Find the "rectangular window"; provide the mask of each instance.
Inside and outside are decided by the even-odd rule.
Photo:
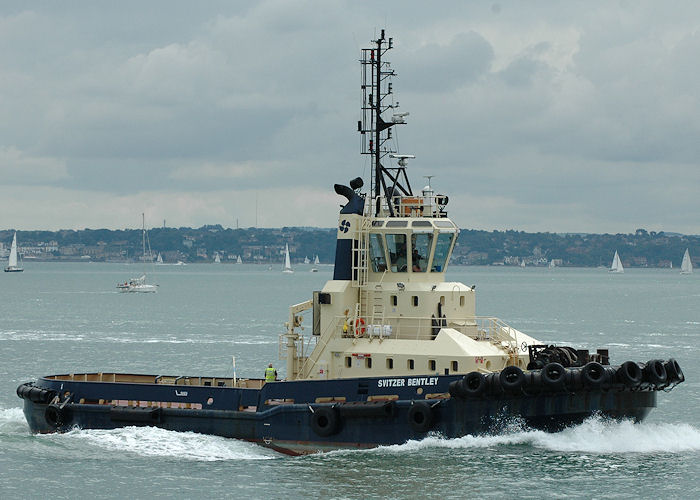
[[[370,257],[372,265],[372,270],[375,272],[383,272],[387,270],[386,259],[384,248],[383,239],[381,235],[373,233],[370,236],[369,244],[370,248]]]
[[[391,302],[393,306],[397,306],[398,300],[396,295],[392,295],[391,298]]]
[[[390,262],[390,268],[392,272],[406,272],[408,263],[407,258],[407,243],[405,234],[386,234],[386,243],[389,254]]]
[[[432,246],[433,234],[431,233],[414,233],[411,238],[412,250],[412,254],[411,263],[413,272],[427,272],[428,264]]]
[[[436,367],[436,361],[434,360],[429,360],[428,365],[430,371],[435,371]]]
[[[463,307],[464,307],[465,303],[465,296],[460,296],[460,306]]]
[[[369,369],[373,368],[372,367],[372,358],[370,357],[366,357],[365,360],[365,367]]]
[[[451,368],[452,372],[458,372],[458,361],[452,361],[451,364]]]
[[[346,356],[345,359],[345,365],[348,369],[349,368],[352,366],[352,359],[350,356]]]
[[[393,359],[391,358],[387,358],[386,361],[386,365],[387,369],[393,369]]]
[[[409,359],[407,363],[407,365],[409,370],[413,370],[414,368],[414,361],[413,359]]]
[[[434,253],[431,271],[434,272],[444,272],[446,267],[448,255],[455,233],[440,232],[438,235]]]
[[[417,307],[418,305],[418,296],[412,296],[412,300],[413,306]]]

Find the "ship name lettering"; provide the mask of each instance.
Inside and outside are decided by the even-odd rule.
[[[438,381],[438,377],[421,377],[417,378],[409,378],[407,385],[410,386],[421,386],[425,385],[432,386],[437,385]]]
[[[379,388],[386,387],[401,387],[405,386],[406,379],[381,379],[379,380],[378,381],[378,386]]]

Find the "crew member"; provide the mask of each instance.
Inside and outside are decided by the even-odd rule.
[[[277,372],[272,363],[269,363],[269,364],[265,371],[265,381],[268,382],[272,382],[277,380]]]
[[[415,272],[421,272],[422,270],[420,266],[420,263],[421,257],[419,254],[417,249],[414,249],[412,255],[412,270]]]

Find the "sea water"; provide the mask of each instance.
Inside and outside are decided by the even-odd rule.
[[[476,285],[478,315],[495,316],[544,342],[587,348],[608,348],[613,362],[676,357],[688,380],[670,392],[659,392],[658,406],[642,425],[594,418],[554,435],[529,429],[514,421],[504,434],[445,440],[439,436],[366,451],[341,451],[302,457],[288,457],[253,444],[216,437],[139,427],[110,430],[76,430],[60,435],[30,435],[15,389],[21,383],[46,374],[94,371],[182,375],[232,376],[234,354],[238,376],[262,377],[267,363],[273,362],[282,375],[285,362],[278,360],[278,341],[289,305],[306,300],[332,276],[332,267],[320,266],[318,273],[310,273],[311,266],[298,266],[294,275],[282,274],[276,266],[207,264],[180,266],[155,266],[148,277],[160,285],[157,294],[119,294],[115,284],[142,273],[139,265],[26,263],[25,272],[0,276],[0,498],[230,497],[253,498],[305,497],[352,498],[700,498],[700,365],[697,348],[700,337],[700,275],[683,276],[672,270],[631,269],[618,276],[599,269],[471,267],[452,267],[446,278]]]

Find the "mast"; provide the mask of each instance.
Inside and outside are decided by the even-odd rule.
[[[370,155],[373,163],[370,184],[370,195],[375,203],[374,214],[379,216],[382,208],[382,195],[384,195],[386,206],[390,216],[394,216],[394,207],[391,199],[397,195],[412,196],[412,191],[405,169],[406,159],[414,157],[410,155],[397,155],[388,143],[392,136],[392,126],[405,123],[405,117],[409,113],[398,113],[394,112],[390,121],[385,121],[381,116],[384,111],[398,109],[399,103],[388,103],[384,101],[393,93],[392,84],[389,80],[396,75],[388,62],[382,62],[382,56],[393,48],[393,38],[385,39],[385,30],[382,29],[380,37],[372,42],[375,47],[362,50],[361,62],[363,79],[362,87],[362,120],[358,122],[358,130],[362,135],[362,154]],[[388,154],[391,158],[398,158],[398,166],[384,166],[381,159]]]
[[[142,213],[142,258],[145,266],[146,259],[145,248],[145,213]]]

